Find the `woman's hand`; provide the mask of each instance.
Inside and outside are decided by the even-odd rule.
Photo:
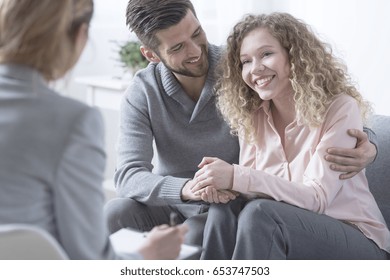
[[[234,199],[238,196],[238,193],[232,191],[224,190],[217,190],[211,187],[207,187],[199,191],[194,193],[192,190],[195,186],[198,181],[194,176],[194,179],[190,180],[186,183],[182,189],[181,193],[181,197],[183,201],[197,201],[202,200],[209,203],[226,203]]]
[[[188,230],[188,226],[184,224],[171,227],[167,225],[163,225],[155,227],[150,231],[147,238],[145,243],[138,251],[144,258],[146,260],[175,259],[177,258],[180,252],[181,246],[184,240],[184,236]]]
[[[205,157],[198,166],[201,169],[195,174],[194,179],[196,183],[192,188],[192,192],[196,194],[199,191],[207,187],[215,188],[213,189],[218,190],[232,190],[234,167],[230,164],[217,158]],[[213,191],[209,189],[209,194],[213,194]],[[206,192],[208,190],[204,190],[198,193]]]

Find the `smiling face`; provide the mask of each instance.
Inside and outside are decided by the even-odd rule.
[[[178,24],[166,29],[157,32],[156,36],[160,42],[156,56],[164,63],[166,67],[172,71],[176,76],[197,77],[202,77],[206,75],[208,70],[208,55],[207,38],[198,20],[189,9],[187,14]]]
[[[242,66],[242,77],[246,84],[256,92],[257,92],[262,100],[269,100],[283,98],[292,94],[293,90],[289,79],[290,73],[290,66],[288,54],[285,48],[282,47],[278,40],[271,35],[266,28],[256,28],[248,33],[242,41],[240,52],[240,59]]]

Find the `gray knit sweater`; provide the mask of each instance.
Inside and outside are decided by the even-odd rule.
[[[221,54],[221,48],[209,44],[209,71],[205,85],[197,102],[192,101],[186,94],[171,72],[161,63],[152,63],[145,69],[136,74],[126,92],[121,104],[120,127],[117,150],[117,170],[115,174],[115,179],[118,195],[122,197],[129,197],[149,205],[172,205],[188,217],[201,212],[208,208],[201,202],[183,202],[180,197],[182,187],[194,174],[198,170],[197,166],[204,156],[218,157],[230,163],[238,163],[239,148],[237,137],[232,137],[228,126],[217,112],[213,92],[215,81],[214,75],[216,64]],[[153,140],[155,140],[155,150],[153,150]]]

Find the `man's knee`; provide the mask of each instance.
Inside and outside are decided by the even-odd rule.
[[[131,226],[130,219],[133,213],[138,213],[141,207],[142,207],[140,203],[132,199],[128,198],[115,198],[110,200],[105,204],[104,209],[104,216],[110,233],[115,232],[122,228]]]
[[[247,199],[240,197],[226,204],[220,203],[222,204],[214,204],[210,207],[208,212],[210,213],[210,220],[212,219],[214,224],[215,223],[225,223],[227,218],[228,219],[235,219],[240,213],[245,206],[247,202]]]
[[[188,244],[196,245],[201,246],[203,241],[203,234],[205,225],[207,218],[207,213],[208,212],[197,215],[196,215],[187,219],[184,223],[188,225],[189,229],[189,230],[186,235],[185,239],[185,243]]]

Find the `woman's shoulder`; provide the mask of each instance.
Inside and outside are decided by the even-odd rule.
[[[345,94],[337,94],[332,100],[330,104],[328,109],[328,113],[344,111],[346,113],[348,113],[348,110],[357,109],[359,108],[358,103],[356,99],[349,95]]]
[[[47,89],[43,91],[39,98],[42,107],[45,107],[45,111],[50,114],[61,116],[64,118],[68,117],[71,118],[90,112],[94,112],[98,111],[96,108],[92,107],[82,100],[78,100],[74,98],[62,95],[55,91],[51,89]]]
[[[86,130],[89,133],[93,133],[97,131],[103,130],[103,119],[100,111],[96,108],[90,106],[84,102],[73,98],[61,95],[51,89],[47,89],[42,91],[36,101],[31,103],[30,110],[31,115],[35,115],[35,118],[41,119],[47,129],[58,135],[67,135],[71,133],[80,133],[84,134]],[[42,126],[35,121],[34,121],[35,126]],[[38,116],[40,113],[41,117]]]
[[[356,99],[346,94],[340,94],[335,96],[332,101],[328,108],[326,116],[325,123],[330,126],[342,120],[349,122],[352,129],[352,123],[360,124],[362,122],[359,104]]]

